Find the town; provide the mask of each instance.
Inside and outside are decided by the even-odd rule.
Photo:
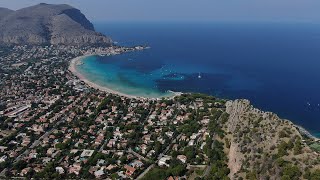
[[[320,19],[317,4],[303,1],[277,2],[234,2],[226,1],[184,2],[125,1],[52,1],[2,0],[0,6],[0,179],[63,179],[152,180],[320,180],[320,147],[319,120],[320,116],[319,75],[317,60],[319,56],[320,36],[317,23]]]
[[[239,100],[229,101],[202,94],[188,93],[179,94],[173,97],[159,98],[126,97],[92,88],[71,72],[68,67],[72,59],[86,55],[102,55],[109,56],[143,50],[147,48],[143,46],[129,47],[110,46],[100,47],[52,46],[20,46],[2,47],[0,51],[0,178],[73,179],[164,179],[172,180],[181,179],[264,179],[291,178],[318,179],[320,175],[319,165],[320,161],[319,157],[320,147],[319,139],[311,137],[297,126],[287,120],[280,119],[277,115],[254,108],[247,100]]]
[[[70,178],[83,177],[81,178],[142,179],[156,173],[164,179],[186,179],[190,176],[199,178],[207,176],[212,172],[210,161],[213,151],[221,151],[221,159],[224,163],[223,143],[210,137],[223,137],[223,132],[217,122],[226,120],[227,114],[223,112],[225,101],[200,95],[186,94],[178,97],[167,99],[150,99],[142,98],[132,99],[99,91],[88,87],[67,70],[69,61],[76,56],[98,53],[103,54],[115,54],[133,50],[119,47],[93,48],[59,47],[50,46],[40,47],[17,46],[12,48],[1,51],[1,71],[0,75],[1,83],[0,121],[1,127],[0,140],[0,168],[2,177]],[[228,173],[228,167],[222,163],[225,172],[222,176]],[[143,47],[134,49],[142,50]]]

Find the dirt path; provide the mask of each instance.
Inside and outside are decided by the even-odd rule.
[[[231,143],[230,148],[230,150],[228,156],[229,159],[228,166],[230,170],[230,174],[229,175],[230,179],[234,179],[234,174],[240,170],[241,166],[241,158],[240,153],[237,152],[238,148],[237,144],[233,143]]]

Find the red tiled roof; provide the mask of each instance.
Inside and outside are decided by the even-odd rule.
[[[126,174],[130,176],[133,174],[136,169],[130,166],[126,165],[124,167],[126,170]]]

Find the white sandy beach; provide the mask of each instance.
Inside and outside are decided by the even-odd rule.
[[[78,57],[77,57],[71,60],[69,67],[69,71],[70,71],[75,75],[82,81],[84,82],[91,87],[96,89],[104,91],[110,93],[115,94],[126,97],[131,98],[141,98],[141,97],[125,94],[111,89],[106,87],[101,86],[92,82],[87,79],[80,73],[76,70],[77,63],[80,62],[81,62],[81,60],[89,56],[96,55],[94,54],[88,54],[90,55],[86,55]]]

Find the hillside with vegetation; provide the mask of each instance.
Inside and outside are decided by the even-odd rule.
[[[195,179],[200,180],[240,179],[287,180],[303,179],[320,180],[319,140],[311,137],[288,120],[283,120],[273,113],[262,111],[251,106],[249,100],[236,100],[230,101],[202,94],[183,94],[175,97],[160,99],[130,98],[94,89],[78,79],[68,68],[70,60],[76,57],[96,51],[112,52],[121,49],[120,47],[108,47],[103,49],[94,47],[79,49],[75,47],[49,46],[41,47],[17,46],[13,48],[0,48],[0,55],[0,175],[2,179],[18,178],[35,179],[153,179]]]
[[[226,111],[230,116],[224,127],[226,134],[225,138],[226,142],[229,166],[231,172],[229,177],[237,179],[280,179],[319,179],[320,159],[316,148],[311,148],[317,144],[316,139],[311,139],[306,136],[302,136],[297,127],[290,121],[280,119],[276,114],[268,112],[264,112],[251,106],[248,100],[236,100],[226,102]]]
[[[198,169],[188,171],[189,175],[187,179],[283,179],[320,179],[320,173],[319,142],[300,133],[298,128],[290,121],[281,119],[273,113],[269,112],[264,112],[251,106],[249,100],[242,100],[228,101],[224,104],[211,96],[191,94],[179,96],[175,99],[180,103],[186,105],[199,102],[200,109],[188,117],[196,121],[188,121],[183,125],[181,130],[185,134],[195,133],[199,128],[198,123],[206,117],[210,119],[207,128],[207,136],[203,146],[199,146],[193,153],[196,156],[204,156],[207,164],[209,168],[207,173]],[[179,166],[173,163],[172,166],[178,169],[172,168],[165,169],[161,168],[156,168],[147,175],[144,179],[163,179],[170,175],[174,177],[188,172],[179,173]],[[181,149],[190,149],[187,145]],[[215,107],[209,107],[214,103]]]

